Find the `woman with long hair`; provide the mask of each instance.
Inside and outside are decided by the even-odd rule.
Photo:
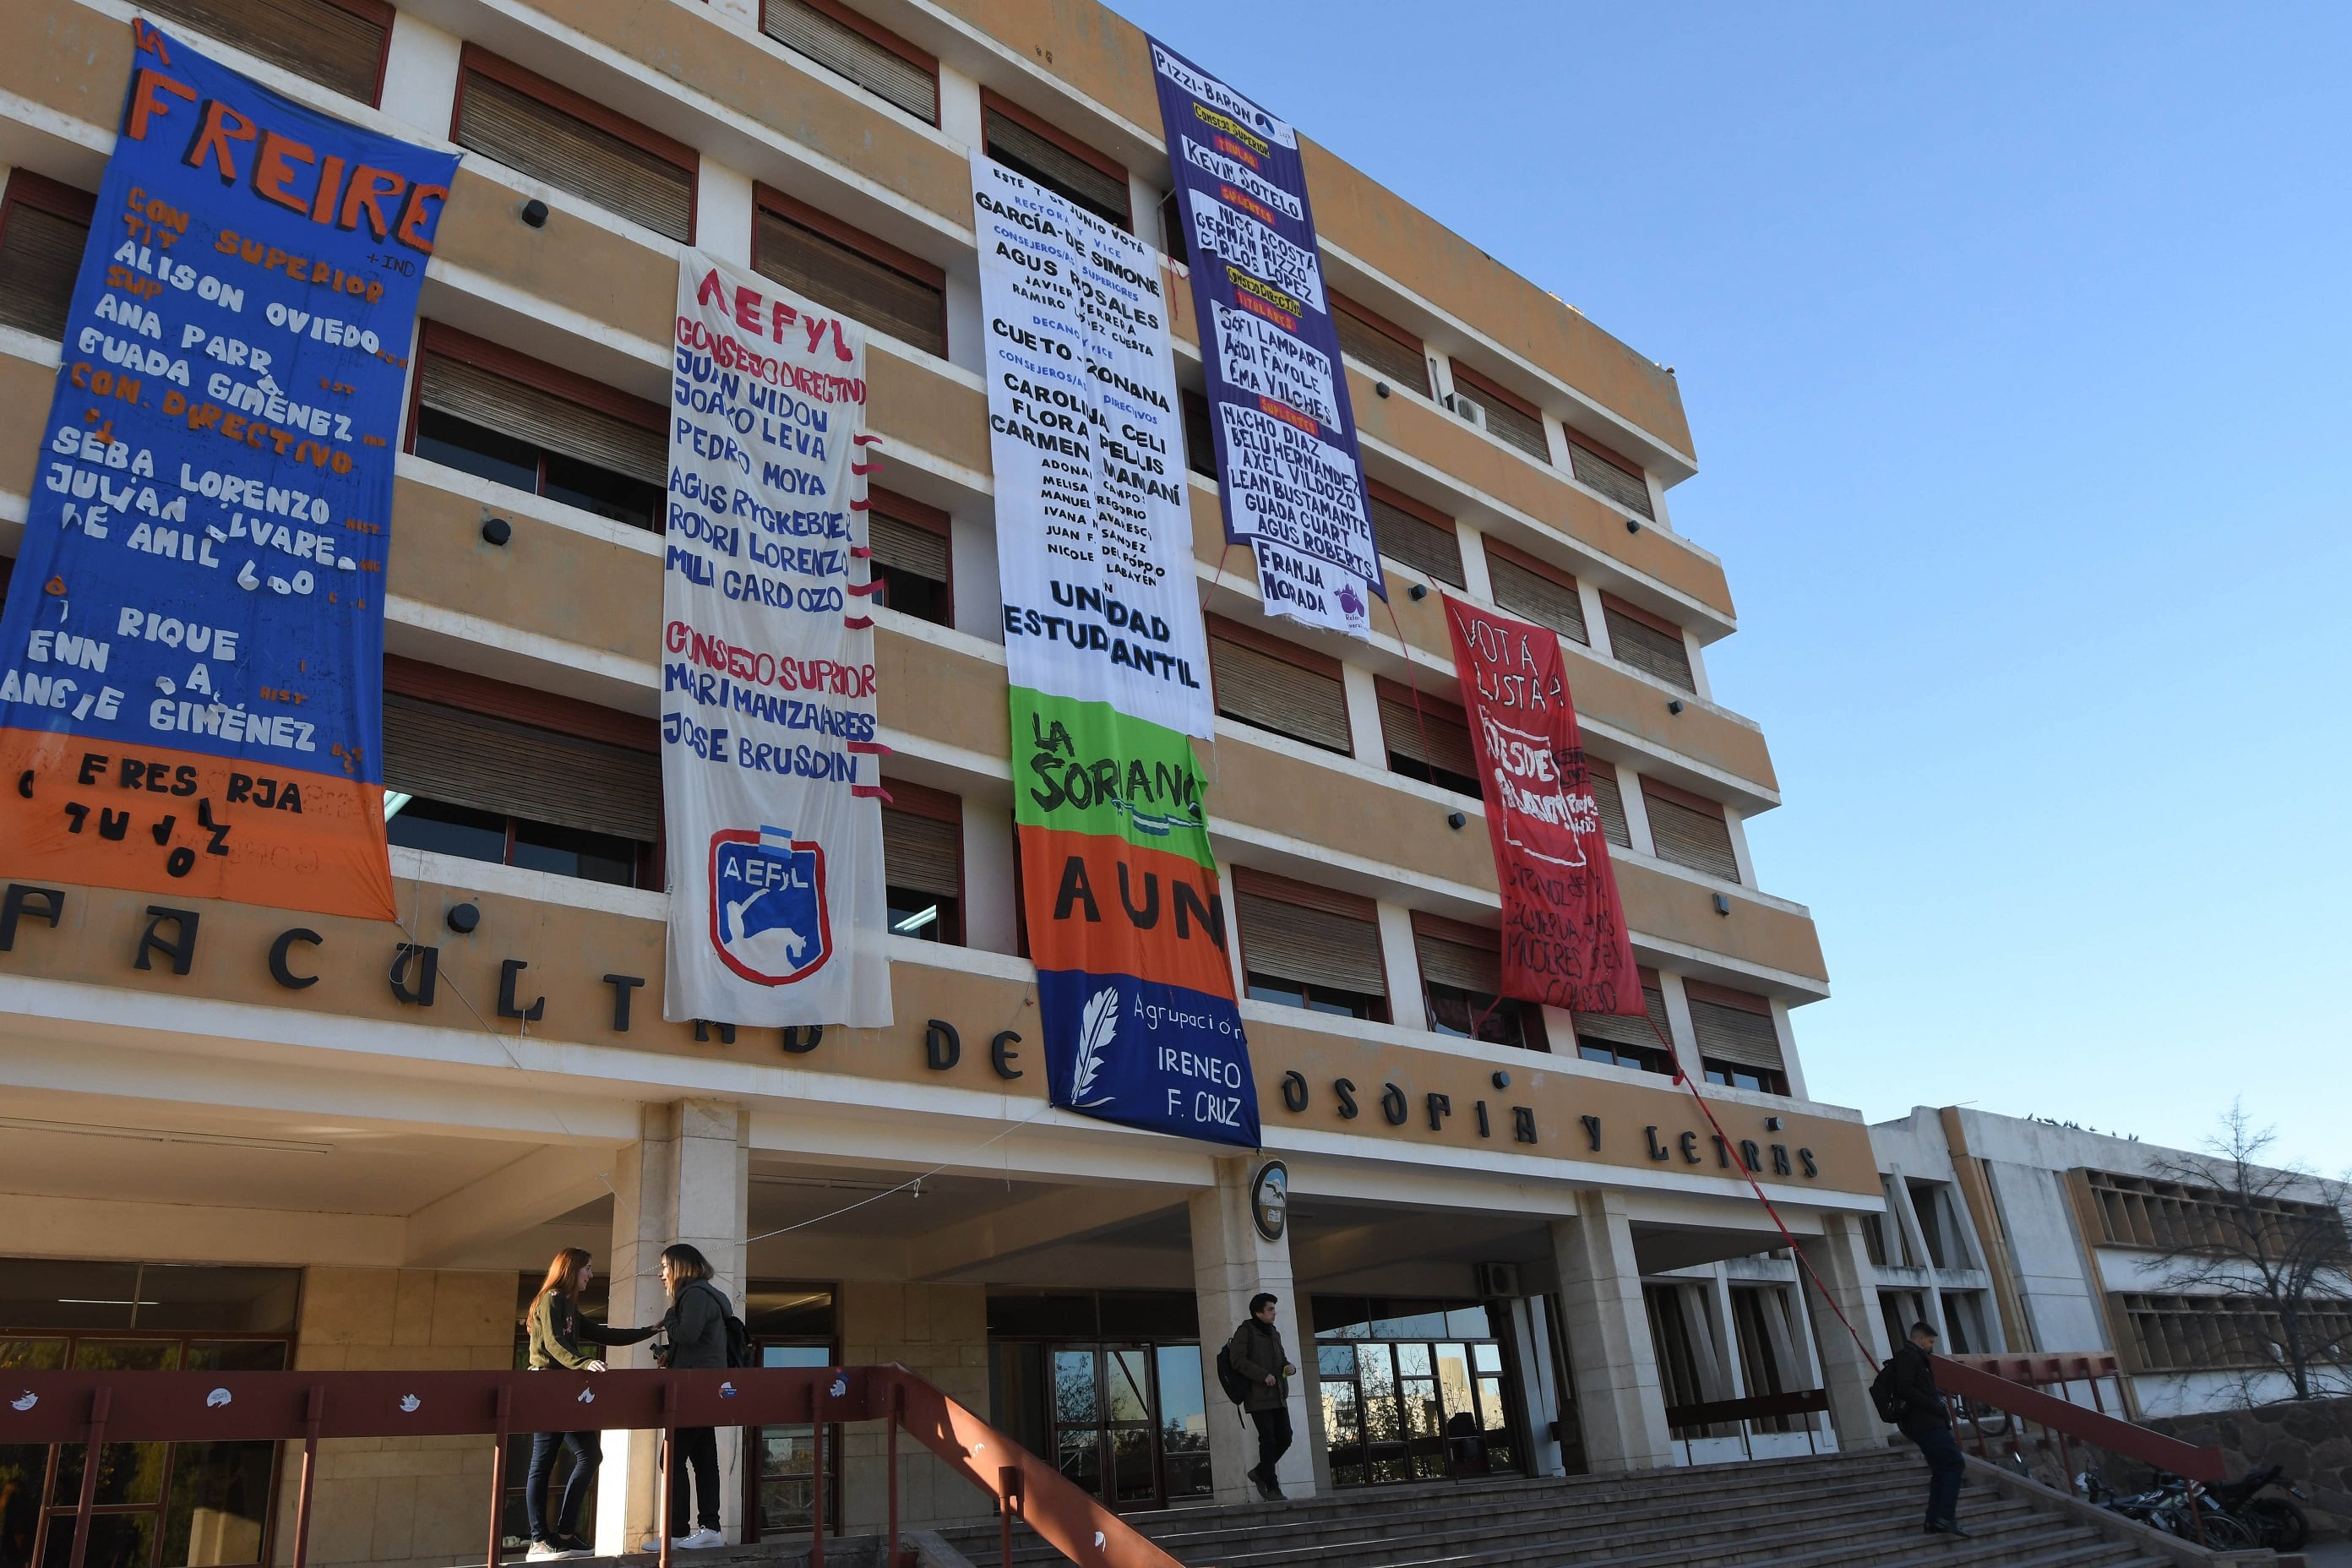
[[[674,1369],[723,1369],[730,1364],[727,1321],[733,1305],[712,1281],[713,1268],[698,1247],[679,1242],[666,1248],[660,1256],[660,1277],[672,1302],[661,1326],[669,1346],[665,1365]],[[676,1428],[668,1506],[670,1532],[675,1547],[701,1548],[723,1545],[715,1427]],[[698,1513],[689,1506],[689,1469],[692,1474],[692,1501],[699,1505]]]
[[[593,1555],[593,1548],[576,1533],[580,1511],[601,1461],[601,1435],[593,1431],[535,1433],[525,1485],[525,1502],[532,1541],[527,1556],[533,1561]],[[629,1345],[651,1338],[657,1329],[614,1329],[582,1316],[578,1304],[593,1276],[591,1253],[578,1247],[565,1247],[556,1254],[528,1311],[529,1364],[533,1371],[557,1367],[583,1372],[604,1372],[604,1360],[582,1345],[602,1347]],[[551,1521],[547,1509],[549,1484],[559,1449],[569,1449],[572,1462],[556,1520]]]

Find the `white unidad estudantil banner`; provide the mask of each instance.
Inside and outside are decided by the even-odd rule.
[[[891,1022],[874,658],[864,473],[874,465],[865,430],[865,334],[857,324],[695,249],[681,256],[676,320],[662,648],[661,740],[669,893],[665,1018],[759,1026],[883,1026]]]
[[[1192,552],[1184,438],[1159,256],[1150,247],[977,152],[971,153],[1002,599],[1012,684],[1080,700],[1108,701],[1118,711],[1193,736],[1213,737],[1214,715]]]

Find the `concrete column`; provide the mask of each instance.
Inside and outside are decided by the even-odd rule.
[[[1456,528],[1465,576],[1465,592],[1475,598],[1489,604],[1495,603],[1491,574],[1483,530],[1469,522],[1457,519]]]
[[[700,162],[695,208],[695,241],[697,247],[747,270],[751,269],[754,216],[753,183],[748,175],[706,156]]]
[[[1246,1157],[1217,1160],[1215,1185],[1192,1196],[1190,1214],[1204,1384],[1212,1405],[1210,1430],[1213,1496],[1219,1503],[1249,1500],[1256,1495],[1244,1474],[1258,1463],[1255,1426],[1223,1400],[1215,1373],[1215,1355],[1247,1313],[1249,1299],[1262,1290],[1278,1297],[1276,1323],[1286,1352],[1303,1373],[1288,1384],[1294,1445],[1276,1468],[1282,1490],[1293,1497],[1314,1495],[1315,1477],[1304,1365],[1313,1348],[1301,1325],[1311,1321],[1295,1288],[1287,1231],[1280,1241],[1265,1241],[1251,1216],[1248,1186],[1259,1161]]]
[[[1595,1474],[1664,1467],[1672,1462],[1672,1447],[1623,1198],[1612,1193],[1589,1192],[1579,1194],[1577,1218],[1552,1221],[1549,1229],[1559,1279],[1563,1332],[1568,1344],[1588,1467]]]
[[[1351,663],[1341,666],[1344,696],[1355,760],[1381,772],[1388,770],[1388,751],[1374,679],[1370,669]]]
[[[1868,1394],[1876,1367],[1891,1354],[1872,1283],[1874,1278],[1857,1217],[1843,1214],[1823,1214],[1822,1237],[1799,1238],[1799,1248],[1847,1321],[1843,1324],[1823,1301],[1820,1290],[1808,1288],[1805,1294],[1829,1400],[1829,1414],[1842,1449],[1854,1450],[1880,1446],[1886,1430]]]
[[[738,1103],[721,1100],[684,1100],[641,1107],[641,1139],[615,1160],[613,1241],[608,1264],[611,1323],[640,1327],[659,1322],[669,1304],[659,1279],[659,1254],[675,1241],[695,1246],[711,1261],[715,1282],[740,1313],[745,1299],[745,1241],[748,1226],[748,1118]],[[666,1498],[657,1505],[659,1434],[652,1432],[605,1432],[594,1536],[600,1556],[636,1551],[667,1520]],[[724,1528],[730,1543],[740,1540],[744,1460],[739,1428],[719,1427],[718,1434]],[[651,1367],[649,1343],[614,1351],[611,1365]]]

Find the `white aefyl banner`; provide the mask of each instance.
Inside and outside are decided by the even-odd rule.
[[[669,892],[665,1018],[761,1026],[885,1026],[891,1019],[879,798],[881,793],[864,474],[875,464],[865,431],[865,348],[860,326],[696,250],[681,256],[675,332],[662,649],[661,737]]]

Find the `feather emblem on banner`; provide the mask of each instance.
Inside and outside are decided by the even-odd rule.
[[[1079,1046],[1074,1065],[1071,1096],[1072,1107],[1080,1109],[1110,1102],[1115,1097],[1108,1094],[1091,1101],[1085,1099],[1102,1066],[1103,1052],[1116,1036],[1118,993],[1116,987],[1105,987],[1087,1001],[1083,1013]]]

